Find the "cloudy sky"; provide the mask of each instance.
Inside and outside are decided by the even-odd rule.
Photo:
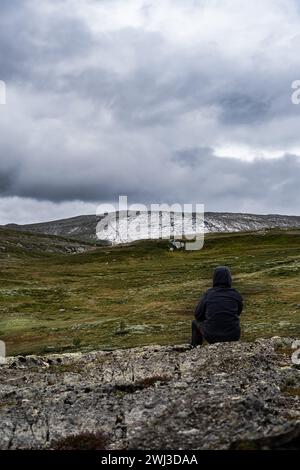
[[[299,197],[300,165],[300,107],[291,103],[291,82],[300,78],[300,0],[295,0],[136,0],[0,0],[0,79],[6,82],[8,102],[0,107],[0,224],[11,222],[25,223],[95,212],[98,203],[117,201],[119,195],[128,195],[129,202],[204,203],[206,210],[220,211],[300,214]]]

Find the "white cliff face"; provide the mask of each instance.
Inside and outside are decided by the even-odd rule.
[[[180,239],[184,237],[191,237],[192,239],[198,234],[204,233],[204,223],[203,216],[199,214],[192,216],[192,214],[185,214],[184,216],[180,213],[171,214],[166,212],[161,214],[158,212],[151,213],[145,212],[139,214],[120,212],[117,218],[115,214],[110,214],[98,223],[97,228],[97,238],[108,240],[113,244],[126,243],[138,240],[153,239],[169,239],[171,238]]]
[[[126,243],[137,240],[148,239],[170,238],[181,239],[182,235],[186,236],[205,233],[251,231],[275,228],[300,228],[300,216],[268,215],[263,215],[232,213],[220,213],[206,212],[203,220],[200,214],[196,218],[195,214],[185,214],[184,220],[181,213],[175,213],[172,219],[169,213],[162,213],[161,219],[158,211],[149,216],[148,212],[135,213],[122,211],[117,213],[118,224],[115,220],[115,215],[110,214],[107,219],[103,216],[88,215],[37,224],[25,225],[10,225],[3,228],[67,237],[74,239],[94,242],[99,241],[114,244]]]

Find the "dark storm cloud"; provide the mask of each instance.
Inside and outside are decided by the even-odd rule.
[[[0,108],[0,194],[6,197],[15,196],[55,202],[70,201],[109,201],[124,193],[135,201],[202,202],[208,209],[219,210],[299,213],[298,193],[300,142],[299,128],[300,108],[291,104],[291,82],[299,77],[300,61],[297,51],[300,45],[300,36],[297,32],[300,15],[294,0],[273,2],[268,0],[241,5],[237,0],[217,2],[172,1],[156,2],[137,0],[96,2],[92,0],[26,1],[6,0],[1,2],[0,29],[0,79],[7,81],[7,106]]]
[[[223,113],[222,117],[225,123],[230,125],[235,124],[239,125],[242,124],[246,124],[256,122],[263,122],[267,118],[267,114],[271,106],[270,103],[263,102],[244,94],[233,93],[231,95],[222,97],[220,101],[222,108]]]
[[[5,170],[4,168],[4,170],[0,170],[0,196],[4,196],[8,195],[12,193],[12,189],[13,187],[16,174],[15,171],[13,171],[9,169]]]
[[[55,86],[55,69],[57,62],[84,54],[91,45],[92,37],[88,29],[80,19],[70,17],[66,19],[53,14],[48,17],[43,17],[43,6],[37,8],[36,2],[14,0],[16,1],[1,3],[0,28],[0,67],[2,79],[10,83],[17,82],[23,84],[27,82],[36,87]]]
[[[67,175],[62,175],[59,171],[48,180],[38,181],[34,173],[20,174],[16,178],[16,173],[0,174],[0,182],[5,180],[4,195],[14,194],[18,196],[55,201],[80,199],[84,201],[117,201],[119,194],[126,194],[131,201],[148,202],[179,202],[184,203],[195,202],[202,203],[209,200],[212,210],[219,210],[220,200],[223,210],[237,211],[242,209],[249,212],[254,208],[258,212],[257,200],[268,212],[275,206],[278,212],[292,213],[290,207],[294,207],[298,200],[300,173],[300,157],[295,155],[285,155],[278,159],[259,159],[252,161],[242,161],[231,157],[221,158],[215,156],[212,149],[205,148],[183,150],[175,154],[167,166],[163,168],[155,167],[152,172],[145,172],[143,167],[136,168],[133,178],[122,171],[118,175],[112,167],[104,178],[90,175],[88,179],[83,179],[75,172],[71,172]]]

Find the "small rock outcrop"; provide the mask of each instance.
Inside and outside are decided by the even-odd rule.
[[[298,448],[300,432],[300,369],[291,361],[292,339],[273,338],[249,343],[231,343],[210,345],[190,350],[188,346],[153,346],[108,352],[101,351],[97,352],[8,358],[7,363],[0,366],[0,449],[38,449],[91,446],[102,446],[108,449],[208,449],[265,448]]]

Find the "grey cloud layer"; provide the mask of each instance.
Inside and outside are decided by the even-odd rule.
[[[130,201],[163,202],[176,202],[187,203],[191,202],[206,203],[209,196],[210,208],[214,210],[245,211],[272,212],[294,213],[299,200],[300,158],[295,155],[287,155],[278,159],[263,159],[251,161],[242,161],[235,158],[219,158],[214,155],[212,149],[185,149],[173,155],[173,159],[162,167],[158,161],[145,171],[143,165],[132,169],[132,174],[127,174],[126,163],[117,171],[114,165],[105,167],[106,180],[101,172],[94,175],[92,169],[86,178],[70,168],[66,174],[62,168],[58,167],[56,172],[43,172],[43,168],[36,168],[35,171],[21,172],[15,171],[3,176],[2,197],[13,195],[56,201],[77,199],[87,201],[117,200],[118,195],[125,194],[129,196]]]
[[[300,61],[297,54],[300,44],[300,37],[295,26],[300,20],[298,2],[292,0],[273,3],[268,0],[257,3],[257,7],[269,14],[270,21],[257,26],[257,35],[251,33],[256,9],[241,13],[241,2],[231,1],[219,2],[218,10],[210,12],[209,2],[186,2],[184,10],[179,1],[159,3],[128,0],[128,8],[121,2],[101,2],[105,27],[101,28],[102,17],[86,16],[82,0],[60,0],[58,9],[49,0],[1,1],[0,32],[0,79],[6,80],[8,89],[8,104],[0,110],[0,193],[2,197],[16,196],[56,202],[78,200],[87,201],[115,200],[119,194],[126,194],[134,201],[146,202],[171,201],[205,203],[207,209],[216,210],[299,213],[297,183],[300,176],[300,136],[299,131],[300,107],[291,105],[291,83],[300,74]],[[244,161],[221,151],[223,158],[218,158],[218,150],[232,147],[246,147],[250,157],[276,151],[282,158]],[[215,30],[215,38],[199,29],[198,39],[196,15],[207,15],[207,27]],[[190,37],[176,25],[178,10],[183,21],[191,21],[196,35]],[[223,37],[228,9],[232,15],[233,38]],[[97,2],[86,0],[85,5],[88,12]],[[242,18],[245,22],[237,32],[235,22]],[[124,19],[136,4],[136,12]],[[280,31],[274,27],[282,24]]]

